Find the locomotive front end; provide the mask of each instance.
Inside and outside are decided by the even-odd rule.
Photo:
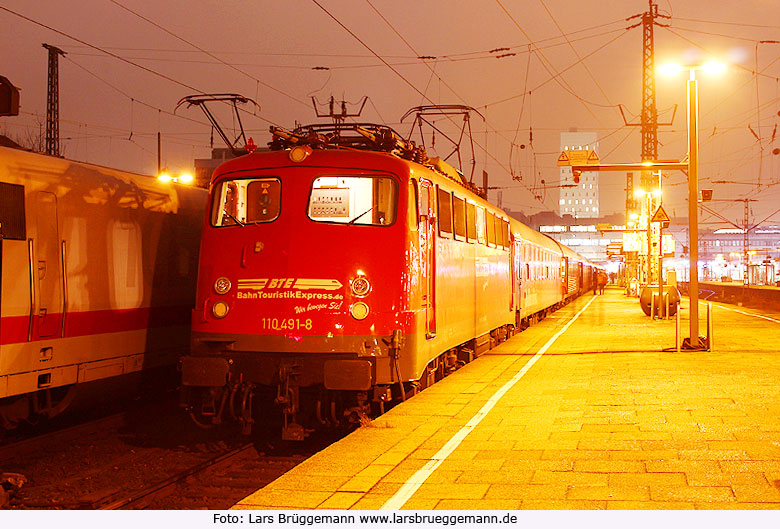
[[[281,417],[284,438],[301,440],[310,425],[334,424],[357,418],[390,397],[388,387],[376,383],[391,378],[395,337],[405,329],[409,315],[404,306],[404,217],[399,218],[400,177],[377,162],[390,157],[383,155],[295,149],[250,155],[223,165],[212,183],[210,209],[204,230],[200,259],[197,307],[193,314],[192,353],[182,359],[183,400],[196,422],[213,425],[233,414],[248,429],[256,415]]]

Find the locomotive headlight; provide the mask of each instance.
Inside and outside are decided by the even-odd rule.
[[[364,296],[368,294],[371,288],[370,283],[366,277],[361,275],[353,279],[350,283],[351,290],[354,295],[360,297]]]
[[[232,285],[229,279],[225,277],[220,277],[215,281],[214,285],[214,289],[216,293],[221,295],[225,294],[230,291]]]
[[[212,313],[214,317],[219,319],[223,318],[228,314],[229,310],[228,304],[223,301],[218,301],[213,305],[212,309]]]
[[[357,320],[363,320],[368,316],[369,312],[369,308],[367,304],[363,302],[357,302],[350,307],[350,312],[353,317]]]
[[[312,148],[307,145],[301,145],[294,147],[290,150],[289,157],[292,162],[299,163],[304,161],[312,152]]]

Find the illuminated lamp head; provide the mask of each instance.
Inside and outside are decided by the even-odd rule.
[[[176,180],[177,182],[183,184],[187,185],[191,185],[194,181],[194,178],[192,174],[188,172],[183,172]]]

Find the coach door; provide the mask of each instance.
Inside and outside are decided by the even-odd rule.
[[[423,278],[423,295],[422,304],[426,314],[426,337],[431,338],[435,336],[436,332],[435,296],[436,260],[435,250],[436,246],[436,235],[435,222],[436,214],[434,189],[431,182],[420,179],[420,226],[419,233],[420,241],[421,267]]]
[[[37,284],[37,306],[33,316],[35,330],[34,335],[40,338],[52,337],[60,333],[62,318],[62,284],[59,241],[57,219],[57,204],[55,195],[48,192],[37,192],[36,197],[36,212],[37,234],[34,244],[35,248],[33,265]]]

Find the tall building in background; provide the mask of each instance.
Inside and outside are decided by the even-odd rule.
[[[598,180],[598,172],[583,172],[580,179],[580,183],[574,187],[561,187],[558,212],[559,216],[570,215],[576,218],[591,218],[600,216]],[[562,132],[560,138],[561,151],[568,150],[594,150],[598,155],[598,147],[597,134],[593,132],[579,132],[575,130],[568,132]],[[560,167],[560,184],[575,186],[571,167]]]

